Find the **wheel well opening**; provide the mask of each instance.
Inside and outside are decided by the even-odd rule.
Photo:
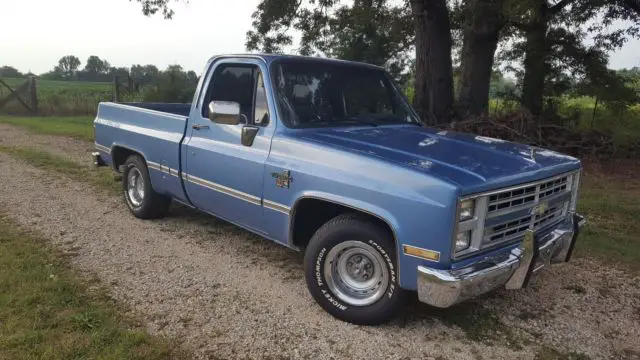
[[[295,209],[291,235],[293,240],[293,245],[302,248],[306,247],[312,237],[319,228],[327,222],[335,217],[345,213],[357,213],[363,215],[387,230],[393,238],[393,232],[388,224],[383,220],[375,216],[365,212],[342,205],[319,199],[308,198],[300,200]]]
[[[111,152],[114,170],[119,171],[120,166],[124,165],[127,158],[132,155],[141,155],[137,152],[126,148],[120,147],[114,147]]]

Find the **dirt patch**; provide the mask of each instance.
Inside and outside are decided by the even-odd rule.
[[[307,292],[302,271],[302,256],[226,223],[182,207],[174,207],[166,220],[140,221],[131,216],[120,198],[91,192],[85,184],[50,174],[0,154],[0,203],[14,220],[41,232],[70,254],[78,268],[97,275],[110,289],[113,297],[127,304],[146,319],[149,331],[181,339],[200,358],[356,358],[532,359],[550,347],[559,354],[574,352],[594,358],[623,357],[640,351],[640,278],[584,257],[537,275],[532,289],[514,292],[500,291],[445,311],[437,310],[419,303],[415,298],[399,318],[387,325],[376,327],[360,327],[337,321],[317,307]],[[39,136],[37,141],[29,141],[34,135],[22,133],[30,139],[5,139],[5,132],[0,128],[0,138],[6,146],[21,143],[56,153],[76,153],[67,158],[83,163],[83,153],[90,144],[67,142],[58,137]],[[20,131],[13,131],[12,137],[20,136]]]
[[[0,124],[0,145],[16,147],[22,147],[46,151],[71,161],[88,165],[92,163],[91,152],[95,151],[93,144],[82,140],[61,136],[44,135],[30,132],[24,129],[5,124]]]

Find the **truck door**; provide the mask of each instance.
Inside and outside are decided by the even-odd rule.
[[[262,197],[264,166],[268,156],[275,123],[270,120],[269,102],[263,76],[266,72],[266,67],[258,59],[221,59],[214,63],[204,79],[200,97],[192,109],[183,150],[183,179],[189,199],[198,208],[235,223],[262,232],[264,228],[262,221]],[[213,123],[208,116],[210,101],[229,101],[239,103],[241,118],[246,117],[246,122],[235,125],[228,125]],[[243,145],[241,138],[244,126],[257,128],[257,134],[252,143]]]

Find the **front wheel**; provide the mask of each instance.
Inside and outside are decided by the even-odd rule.
[[[386,322],[396,314],[403,306],[406,294],[398,285],[396,253],[391,233],[363,215],[355,214],[343,214],[329,221],[315,233],[305,253],[305,273],[308,289],[318,304],[335,317],[355,324],[374,325]]]

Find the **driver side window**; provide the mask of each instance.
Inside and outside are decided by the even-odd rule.
[[[202,110],[202,116],[207,118],[209,114],[208,105],[210,101],[228,101],[237,102],[240,106],[240,113],[248,120],[248,124],[252,124],[264,126],[268,123],[269,117],[266,97],[266,93],[262,79],[262,75],[257,66],[245,64],[222,64],[215,69],[204,99],[205,101]]]

